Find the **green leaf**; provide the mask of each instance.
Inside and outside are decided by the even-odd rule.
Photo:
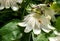
[[[32,34],[33,40],[34,41],[48,41],[48,39],[45,35],[45,33],[41,34],[36,37],[35,38],[34,34]]]
[[[23,33],[23,35],[21,39],[21,41],[30,41],[31,37],[31,33]]]
[[[22,33],[20,31],[19,26],[18,28],[17,23],[20,21],[17,19],[15,20],[13,20],[5,25],[0,29],[0,34],[2,37],[2,41],[10,41],[18,39],[22,37]]]
[[[50,6],[50,7],[56,11],[56,12],[60,12],[60,4],[59,3],[55,3]]]
[[[60,17],[58,17],[56,21],[56,26],[55,26],[58,31],[60,31]]]
[[[53,0],[56,2],[60,4],[60,0]]]

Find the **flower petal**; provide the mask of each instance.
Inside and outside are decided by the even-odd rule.
[[[10,8],[10,0],[4,0],[5,2],[5,7],[6,9]]]
[[[29,32],[33,29],[34,25],[35,22],[33,18],[31,17],[29,21],[28,21],[25,29],[24,32],[28,33]]]
[[[23,0],[17,0],[18,3],[22,3]]]
[[[17,11],[19,8],[17,4],[15,3],[11,3],[11,9],[12,7],[13,11]]]
[[[43,16],[39,19],[42,21],[42,25],[44,25],[51,24],[49,19],[46,18],[46,16]]]
[[[56,14],[53,9],[49,8],[47,8],[46,10],[45,8],[45,13],[46,15],[50,15],[51,17],[55,15]]]
[[[47,33],[48,33],[52,30],[48,29],[42,28],[43,31]]]
[[[4,4],[2,2],[0,5],[0,10],[4,9]]]
[[[59,32],[55,30],[54,32],[56,35],[60,35],[60,32]]]
[[[33,29],[34,34],[38,35],[39,34],[41,33],[41,30],[39,29]]]
[[[40,24],[36,19],[35,21],[35,25],[33,29],[34,34],[38,35],[39,34],[41,33]]]
[[[24,31],[25,33],[29,33],[32,29],[32,27],[27,26]]]
[[[13,11],[16,11],[20,8],[13,6],[11,7]]]
[[[48,24],[48,26],[47,24],[48,28],[53,30],[56,29],[52,26]]]
[[[50,36],[49,41],[57,41],[55,38],[51,37]]]
[[[20,26],[25,27],[26,25],[26,23],[24,22],[20,23],[17,24]]]
[[[0,10],[4,9],[4,6],[0,6]]]
[[[41,23],[41,28],[44,32],[48,33],[52,30],[50,29],[45,25],[42,25]]]
[[[49,16],[46,16],[47,19],[51,20],[51,16],[47,15]]]

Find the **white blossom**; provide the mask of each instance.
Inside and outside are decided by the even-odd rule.
[[[44,17],[46,16],[39,16],[39,14],[32,13],[32,14],[27,15],[24,20],[25,21],[20,23],[17,25],[24,27],[26,27],[24,31],[25,32],[27,33],[31,31],[32,29],[34,33],[35,34],[40,34],[41,32],[41,28],[44,32],[48,33],[52,30],[55,29],[52,25],[51,27],[50,21],[48,16]],[[48,17],[48,18],[47,19],[47,17]]]
[[[32,29],[35,35],[36,33],[37,35],[41,33],[41,29],[42,30],[47,33],[51,32],[49,31],[56,29],[52,26],[51,25],[50,21],[51,19],[51,15],[48,13],[55,14],[51,12],[47,13],[49,14],[43,12],[46,12],[44,11],[45,9],[41,8],[40,8],[37,6],[38,7],[34,6],[36,7],[32,6],[35,8],[33,8],[31,13],[29,15],[25,16],[24,20],[23,21],[23,22],[18,23],[19,26],[26,27],[24,31],[25,32],[27,33],[31,31]],[[41,11],[42,9],[43,9],[42,14]],[[43,7],[43,6],[42,5],[42,7]],[[49,8],[49,10],[50,10],[50,9]]]
[[[17,11],[19,9],[19,5],[18,7],[17,3],[22,3],[23,0],[0,0],[0,10],[4,9],[5,7],[7,9],[11,7],[13,11]]]

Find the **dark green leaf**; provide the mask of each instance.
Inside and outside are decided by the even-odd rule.
[[[36,37],[35,38],[34,34],[32,34],[33,40],[34,41],[48,41],[48,39],[49,38],[45,37],[45,33],[44,33],[42,34],[41,34]]]
[[[20,31],[19,26],[18,28],[17,24],[19,20],[15,19],[17,20],[13,20],[5,25],[0,29],[0,34],[2,37],[3,41],[10,41],[18,39],[22,37],[22,33]]]
[[[59,32],[60,30],[60,17],[58,17],[56,21],[56,28]]]

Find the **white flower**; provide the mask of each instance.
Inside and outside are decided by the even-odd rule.
[[[49,41],[60,41],[60,36],[55,36],[57,37],[49,37]]]
[[[5,7],[6,9],[11,7],[13,10],[13,11],[17,11],[19,8],[17,4],[17,2],[20,3],[22,3],[23,0],[0,0],[0,10],[4,9]]]
[[[31,30],[33,30],[34,34],[37,34],[37,35],[41,33],[41,28],[44,32],[49,33],[52,30],[56,29],[53,26],[51,26],[51,23],[50,24],[51,16],[53,16],[54,15],[54,11],[48,8],[46,5],[46,4],[39,4],[39,5],[34,5],[32,6],[32,11],[30,12],[31,13],[24,18],[23,22],[20,23],[18,23],[18,25],[23,27],[27,27],[25,28],[24,32],[28,33],[28,32],[30,32]],[[48,12],[49,10],[50,12]],[[47,10],[46,9],[47,9]],[[48,12],[48,13],[47,13]]]
[[[26,27],[24,31],[25,32],[27,33],[31,31],[32,29],[35,35],[36,33],[37,35],[41,33],[41,28],[44,32],[48,33],[52,30],[56,29],[55,28],[51,26],[50,21],[49,17],[50,18],[49,14],[48,16],[41,15],[40,17],[40,14],[32,13],[28,15],[27,15],[24,20],[24,22],[18,23],[19,26]]]

